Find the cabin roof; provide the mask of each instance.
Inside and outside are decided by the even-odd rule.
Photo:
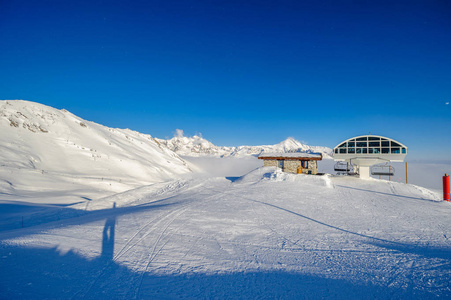
[[[258,159],[276,159],[280,160],[281,159],[302,160],[322,160],[322,154],[320,153],[311,153],[298,152],[294,153],[263,153],[259,155]]]

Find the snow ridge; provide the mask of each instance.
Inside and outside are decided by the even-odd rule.
[[[136,186],[170,180],[178,175],[191,172],[188,164],[176,154],[160,144],[152,136],[127,129],[113,129],[83,119],[65,110],[60,110],[37,103],[20,100],[1,100],[0,105],[0,191],[16,195],[18,190],[31,190],[38,185],[44,190],[53,190],[58,187],[62,189],[86,190],[86,185],[91,186],[87,189],[106,190],[113,192],[121,192]]]
[[[178,154],[182,156],[190,156],[197,157],[202,156],[225,157],[236,157],[257,156],[263,153],[291,153],[295,152],[318,153],[322,153],[324,158],[330,158],[332,155],[332,149],[326,147],[306,145],[290,137],[280,143],[273,145],[249,146],[228,147],[224,146],[217,146],[200,136],[196,135],[190,137],[186,137],[180,134],[182,131],[178,129],[177,136],[170,139],[157,139],[159,143],[160,143]]]

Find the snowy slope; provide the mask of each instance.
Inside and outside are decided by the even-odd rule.
[[[46,198],[59,191],[64,192],[59,201],[64,202],[73,202],[73,195],[80,200],[126,190],[141,185],[170,180],[179,175],[191,171],[186,163],[175,153],[162,146],[150,136],[126,129],[112,129],[80,118],[65,110],[59,110],[33,102],[14,100],[0,101],[0,192],[3,200],[20,198],[24,201],[38,201],[36,197]]]
[[[434,299],[451,297],[451,205],[438,200],[438,195],[416,186],[377,180],[365,181],[352,177],[315,176],[286,174],[271,168],[260,168],[232,182],[223,178],[179,180],[132,190],[91,203],[65,208],[58,221],[0,233],[0,299],[27,298],[202,299]]]
[[[162,144],[182,156],[192,156],[196,157],[205,156],[228,157],[231,156],[236,157],[257,156],[264,152],[268,153],[303,152],[312,152],[323,153],[324,158],[330,158],[332,151],[330,148],[318,146],[308,146],[292,138],[288,138],[280,143],[273,145],[251,146],[242,146],[234,147],[216,146],[209,141],[201,137],[196,135],[192,137],[186,137],[182,135],[179,135],[167,140],[161,139],[156,139]]]

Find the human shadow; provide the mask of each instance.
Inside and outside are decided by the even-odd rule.
[[[113,212],[106,220],[103,231],[102,248],[101,257],[107,260],[113,260],[114,248],[115,227],[116,225],[116,214]],[[114,203],[113,207],[113,211],[116,207],[116,203]]]

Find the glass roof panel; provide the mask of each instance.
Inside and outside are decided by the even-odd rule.
[[[408,148],[400,143],[396,142],[389,138],[375,135],[367,135],[363,136],[351,138],[343,142],[334,148],[349,148],[360,147],[364,148],[369,147],[393,147]]]
[[[357,147],[367,147],[367,142],[366,141],[364,142],[357,142]]]

